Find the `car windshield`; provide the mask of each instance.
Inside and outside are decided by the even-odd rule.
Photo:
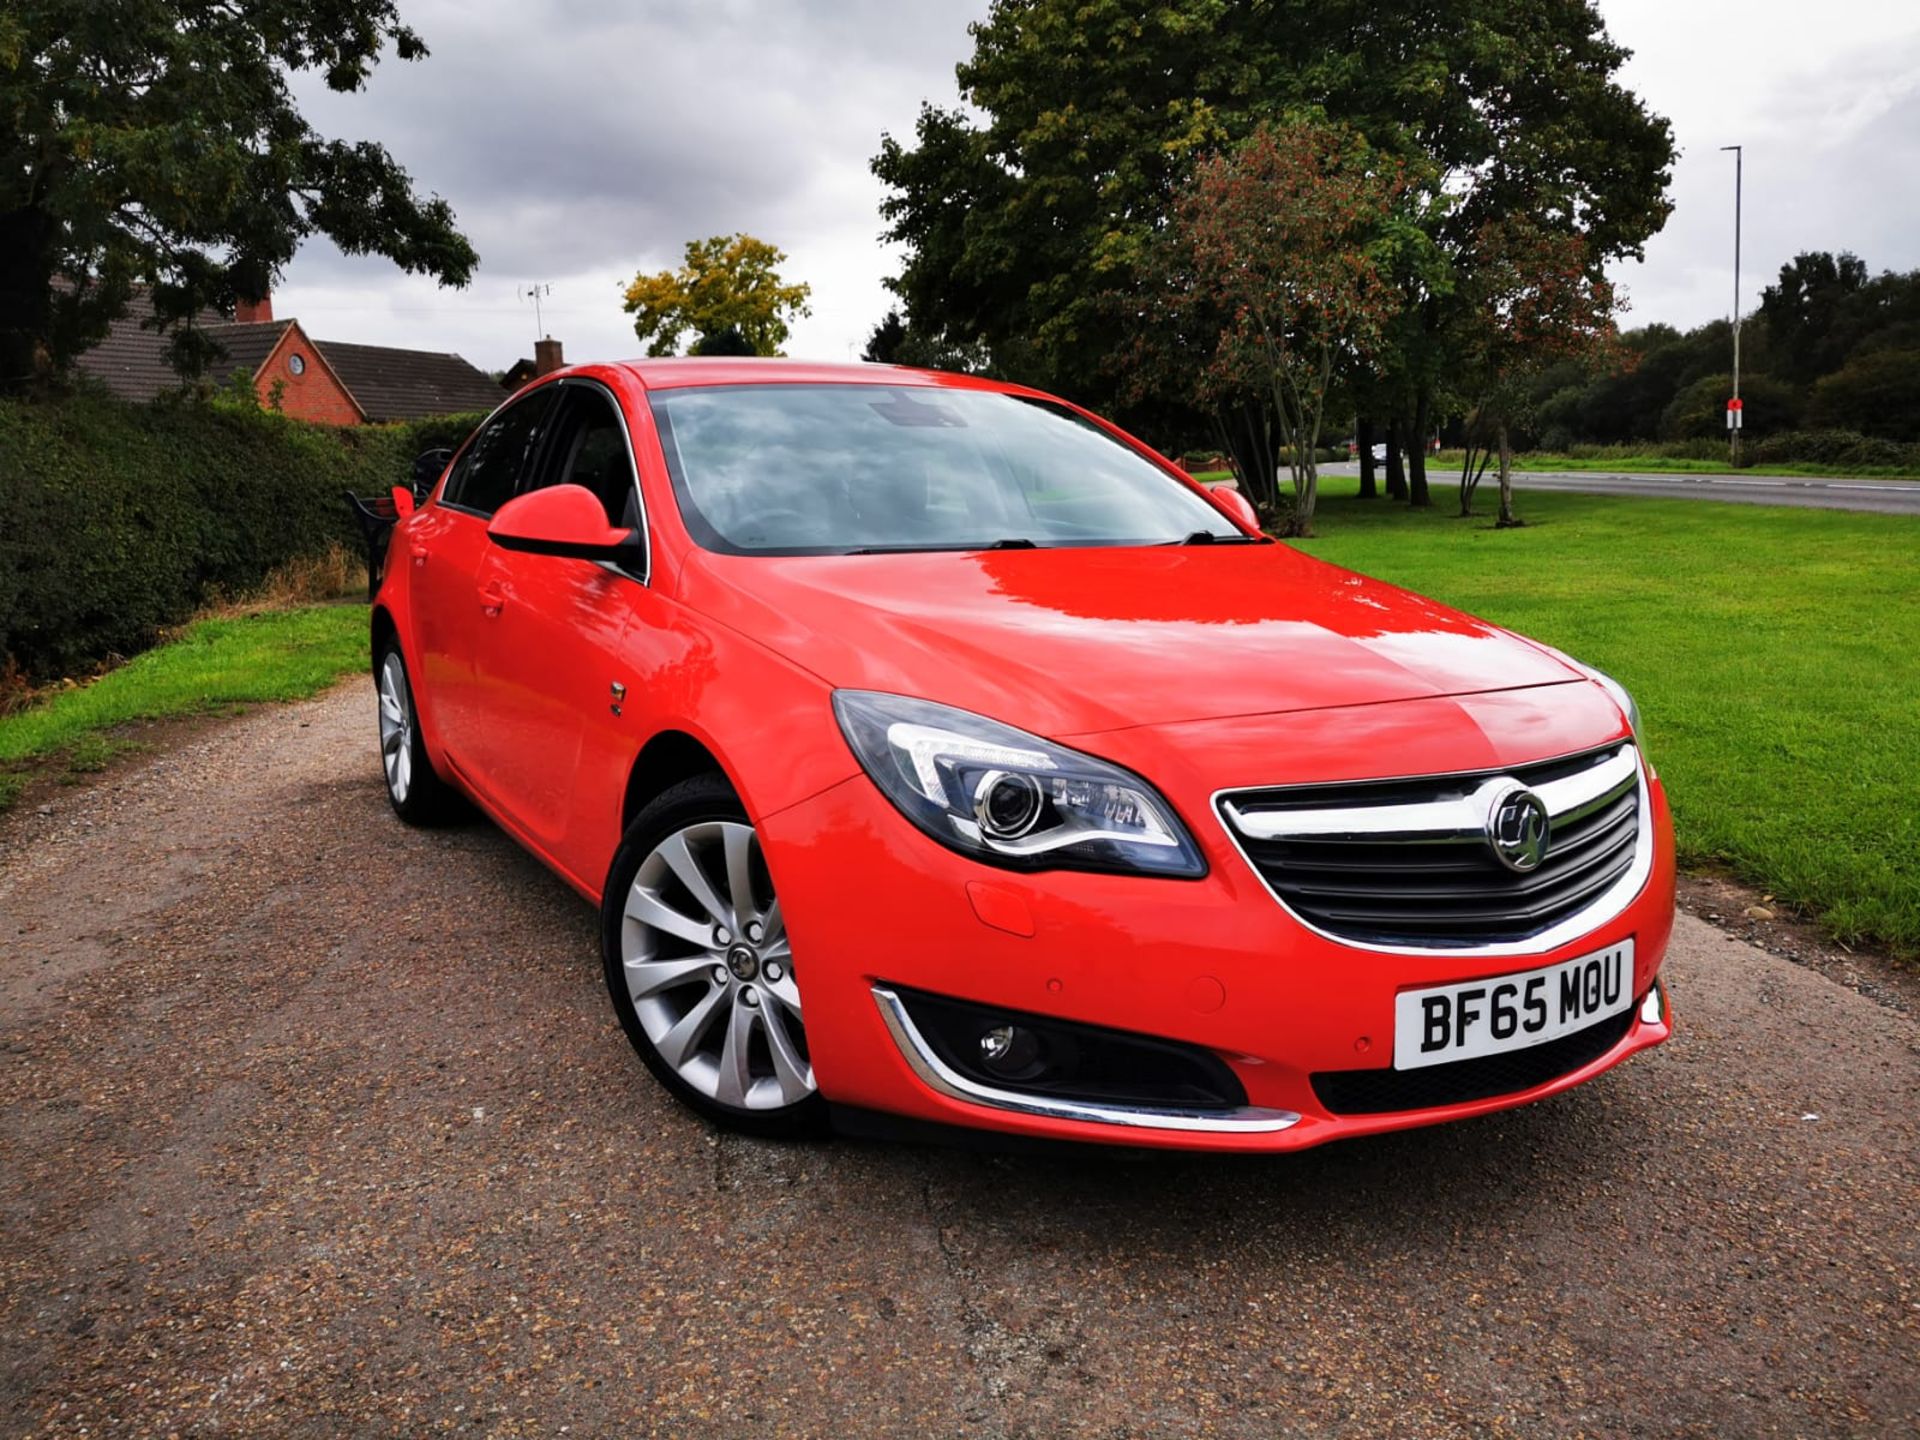
[[[654,392],[650,398],[681,510],[697,542],[711,550],[740,554],[826,554],[1067,546],[1145,545],[1245,538],[1220,512],[1157,465],[1065,407],[995,392],[865,384],[695,387]]]

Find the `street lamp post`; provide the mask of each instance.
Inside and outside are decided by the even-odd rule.
[[[1739,145],[1722,146],[1721,151],[1732,151],[1736,158],[1734,275],[1734,303],[1732,317],[1733,348],[1732,393],[1727,409],[1731,465],[1737,469],[1739,462],[1743,407],[1740,390],[1740,355],[1741,313],[1740,302],[1741,216],[1743,172],[1743,147]]]

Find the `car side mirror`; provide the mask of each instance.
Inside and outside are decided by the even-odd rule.
[[[1211,488],[1208,494],[1215,506],[1241,525],[1258,534],[1261,528],[1257,513],[1252,505],[1237,488],[1229,484],[1221,484]]]
[[[423,497],[431,491],[453,457],[453,450],[446,448],[436,448],[420,453],[412,463],[412,488],[417,496]]]
[[[509,501],[496,512],[488,526],[489,539],[501,548],[522,553],[613,562],[636,567],[643,562],[643,543],[637,531],[609,525],[601,501],[588,489],[572,483],[545,487]]]

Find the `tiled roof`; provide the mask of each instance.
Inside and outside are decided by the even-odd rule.
[[[503,395],[498,383],[458,355],[315,340],[315,346],[371,422],[399,420],[494,409]],[[171,335],[140,324],[150,313],[143,293],[137,293],[127,313],[113,323],[105,340],[77,358],[76,366],[122,399],[145,403],[183,384],[167,359]],[[195,320],[227,353],[208,368],[208,379],[222,385],[238,369],[255,376],[293,320],[240,324],[209,310]]]
[[[205,331],[226,353],[226,359],[213,362],[208,371],[208,378],[221,385],[237,370],[242,370],[250,376],[256,375],[292,321],[277,320],[258,323],[225,323],[207,326]]]
[[[144,403],[181,386],[181,379],[168,360],[168,351],[172,335],[141,324],[142,319],[151,319],[151,311],[141,303],[145,296],[138,294],[128,312],[112,323],[104,340],[76,358],[77,368],[123,399]],[[201,329],[224,331],[242,328],[274,329],[270,326],[237,328],[216,312],[208,311],[195,318]],[[214,379],[223,381],[234,366],[231,360],[214,366]]]
[[[371,422],[413,419],[472,411],[490,411],[500,403],[503,394],[497,382],[458,355],[316,340],[316,344]]]

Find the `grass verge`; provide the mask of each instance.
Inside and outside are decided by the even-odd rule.
[[[1790,478],[1854,478],[1900,480],[1920,480],[1920,474],[1897,467],[1822,465],[1793,462],[1762,464],[1735,470],[1724,460],[1667,457],[1634,453],[1589,458],[1538,452],[1513,457],[1516,471],[1625,473],[1730,474],[1759,477],[1774,476]],[[1438,489],[1437,482],[1445,476],[1456,489],[1462,456],[1460,451],[1441,451],[1431,458],[1428,469],[1429,484]],[[1481,486],[1498,485],[1491,464]]]
[[[70,776],[103,769],[129,742],[114,731],[132,722],[168,719],[231,709],[251,703],[298,699],[315,693],[341,675],[368,665],[367,611],[363,605],[332,604],[208,618],[190,625],[178,636],[85,685],[60,691],[0,720],[0,810],[12,803],[34,775],[58,769]]]
[[[1642,705],[1649,754],[1668,784],[1683,864],[1726,869],[1819,920],[1841,941],[1882,943],[1908,958],[1920,956],[1920,629],[1920,525],[1907,517],[1524,491],[1518,507],[1526,528],[1496,532],[1487,517],[1454,519],[1443,502],[1426,511],[1354,498],[1352,480],[1334,480],[1320,502],[1320,539],[1298,542],[1311,554],[1410,587],[1564,649],[1620,678]]]

